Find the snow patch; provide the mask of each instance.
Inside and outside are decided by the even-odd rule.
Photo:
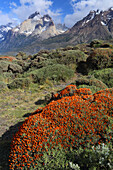
[[[100,13],[100,11],[98,9],[96,12],[96,15],[99,15]]]
[[[94,18],[95,14],[93,12],[91,19],[89,20],[92,20]]]
[[[51,20],[47,18],[44,18],[45,23],[46,22],[49,22]]]
[[[59,34],[60,33],[61,34],[65,32],[67,30],[63,31],[65,30],[57,30]]]
[[[0,34],[0,38],[3,38],[3,36],[4,35]]]
[[[33,33],[30,31],[29,32],[25,32],[23,33],[27,35],[27,36]]]
[[[41,29],[41,33],[42,32],[46,31],[46,27],[44,27]]]
[[[7,32],[13,28],[10,27],[5,27],[0,30],[3,32]]]
[[[84,21],[82,24],[82,26],[84,26],[86,22]]]
[[[41,16],[37,15],[39,16],[35,16],[33,19],[33,20],[38,21],[41,19]]]
[[[101,24],[105,26],[107,25],[102,21],[101,20]]]
[[[5,38],[0,39],[3,41]]]
[[[86,23],[87,23],[91,20],[87,20]]]
[[[19,28],[15,28],[14,31],[14,32],[18,32],[19,30]]]

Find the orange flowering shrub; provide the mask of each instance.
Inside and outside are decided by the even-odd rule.
[[[68,85],[68,86],[58,93],[54,94],[53,99],[54,100],[60,99],[67,96],[75,96],[73,95],[81,96],[83,99],[92,101],[93,100],[93,96],[91,95],[92,93],[90,89],[82,88],[77,89],[76,85]]]
[[[16,60],[16,58],[15,57],[5,56],[4,57],[0,57],[0,60],[5,59],[11,62],[14,60]]]
[[[88,142],[90,146],[93,146],[99,144],[102,142],[106,143],[112,141],[112,135],[111,131],[108,131],[108,127],[113,125],[110,124],[109,117],[113,119],[113,89],[109,89],[103,90],[98,92],[91,96],[91,91],[88,89],[79,89],[77,90],[75,86],[70,85],[58,94],[62,98],[55,101],[54,100],[46,106],[44,108],[38,109],[34,113],[38,113],[29,117],[23,124],[18,131],[13,139],[11,147],[10,158],[10,169],[26,169],[35,168],[37,164],[37,160],[41,159],[44,152],[48,152],[48,148],[55,148],[59,144],[61,144],[61,147],[65,149],[70,148],[76,149],[81,145],[84,149],[87,145]],[[69,88],[72,88],[73,95],[69,96]],[[66,95],[66,91],[68,94],[68,96],[62,97]],[[85,99],[92,99],[91,101]]]
[[[53,98],[54,100],[59,99],[63,97],[69,96],[73,96],[76,92],[77,87],[75,86],[77,85],[68,85],[68,86],[58,93],[56,94],[54,94]]]

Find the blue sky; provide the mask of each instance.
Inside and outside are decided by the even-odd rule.
[[[111,7],[113,7],[113,0],[0,0],[0,25],[6,24],[9,22],[18,23],[23,21],[28,18],[29,15],[36,11],[40,12],[41,15],[47,14],[48,13],[56,23],[60,23],[60,22],[64,23],[69,27],[73,26],[77,21],[81,19],[88,14],[90,10],[95,10],[99,9],[101,10],[105,10]]]

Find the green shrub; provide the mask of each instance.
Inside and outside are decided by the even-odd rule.
[[[28,55],[27,57],[26,53],[22,52],[19,52],[16,56],[16,58],[20,60],[24,60],[28,59]]]
[[[100,80],[106,84],[109,88],[112,87],[113,87],[113,68],[107,68],[105,69],[99,70],[95,70],[89,73],[89,75],[92,75],[96,78]]]
[[[100,144],[94,147],[95,146],[90,147],[88,146],[84,149],[81,147],[77,149],[79,150],[72,150],[72,151],[67,153],[67,155],[70,160],[73,164],[78,164],[78,165],[82,170],[87,169],[92,170],[97,169],[101,170],[99,169],[104,169],[111,170],[113,167],[112,160],[113,162],[113,152],[111,148],[113,148],[109,145],[110,144],[106,145],[103,143],[101,144]]]
[[[6,88],[7,88],[7,84],[3,83],[5,82],[0,81],[0,90]]]
[[[80,85],[76,88],[80,89],[78,88],[87,88],[91,89],[92,93],[96,93],[98,91],[102,90],[101,85],[100,87],[96,86],[85,85],[83,84],[84,85]]]
[[[69,68],[72,68],[75,72],[77,65],[77,63],[82,60],[85,61],[86,61],[87,55],[86,57],[85,53],[79,50],[67,50],[65,51],[58,51],[50,55],[51,58],[56,58],[57,63],[62,64],[69,66],[71,67]]]
[[[23,60],[16,60],[14,63],[22,67],[22,70],[25,71],[29,69],[29,67],[30,63]]]
[[[0,73],[5,72],[7,72],[8,68],[8,65],[11,63],[7,61],[0,61]]]
[[[113,67],[113,49],[107,48],[96,48],[98,49],[94,49],[93,51],[87,59],[86,62],[82,61],[79,62],[77,68],[77,72],[82,73],[82,74],[87,75],[90,71],[95,70],[96,70]]]
[[[46,80],[47,79],[58,82],[58,81],[63,80],[61,81],[65,81],[71,77],[75,75],[74,74],[73,70],[69,69],[67,66],[58,64],[55,65],[54,63],[53,65],[49,65],[45,67],[41,68],[37,70],[35,70],[26,74],[26,76],[31,77],[33,81],[33,82],[41,84],[43,84]]]
[[[69,50],[67,51],[63,51],[62,54],[61,62],[65,62],[63,63],[66,64],[76,63],[82,60],[83,61],[85,61],[87,57],[86,57],[85,53],[79,50]]]
[[[22,73],[22,67],[20,65],[12,63],[10,63],[8,67],[8,71],[12,71],[14,73]]]
[[[1,73],[0,77],[0,81],[3,81],[3,77]]]
[[[90,69],[96,69],[94,70],[98,69],[101,69],[111,67],[113,66],[113,49],[108,48],[104,49],[105,48],[98,48],[100,49],[95,49],[87,59],[87,65],[88,65]]]
[[[91,41],[90,46],[91,47],[95,47],[93,48],[97,47],[95,48],[100,47],[101,47],[101,46],[103,42],[97,39],[95,39]]]
[[[76,84],[77,87],[88,86],[93,86],[89,88],[93,89],[93,92],[97,90],[97,91],[102,89],[106,89],[107,87],[107,85],[102,82],[102,81],[95,78],[89,75],[90,76],[80,76],[76,79],[75,83],[71,83],[74,84]]]
[[[90,44],[90,47],[97,48],[101,48],[99,47],[106,48],[112,48],[112,45],[109,43],[105,43],[105,42],[101,40],[95,39],[96,40],[92,40]]]
[[[44,65],[46,66],[56,64],[58,64],[57,59],[48,59],[42,63],[46,64]]]
[[[14,78],[14,82],[13,80],[9,85],[8,83],[8,88],[13,89],[18,88],[22,88],[29,87],[30,81],[28,78],[16,78],[15,80]]]
[[[69,161],[66,156],[66,152],[65,152],[66,150],[61,147],[60,144],[58,146],[52,149],[49,148],[48,151],[48,153],[46,152],[45,151],[42,157],[43,158],[36,162],[37,164],[36,169],[45,170],[54,170],[52,169],[59,170],[67,170],[71,169],[69,167]]]
[[[3,80],[6,84],[7,84],[11,82],[15,77],[15,75],[11,72],[5,72],[2,74]]]

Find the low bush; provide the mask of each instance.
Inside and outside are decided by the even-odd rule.
[[[102,90],[101,86],[99,87],[100,86],[88,85],[82,84],[84,85],[80,85],[76,87],[79,89],[80,88],[88,88],[93,92],[91,93],[96,93],[98,91]]]
[[[67,66],[59,64],[52,64],[54,65],[49,65],[45,67],[41,68],[37,70],[35,70],[26,74],[25,76],[31,77],[31,78],[35,84],[36,83],[43,84],[47,79],[50,80],[55,81],[57,82],[61,80],[61,81],[65,81],[71,77],[74,76],[74,71],[68,68]]]
[[[96,78],[100,80],[106,84],[109,88],[113,87],[113,68],[107,68],[105,69],[99,70],[95,70],[91,72],[89,72],[89,75],[92,75]]]
[[[87,55],[85,55],[85,53],[79,50],[67,50],[69,51],[64,51],[60,52],[61,58],[60,56],[58,60],[57,58],[57,62],[60,64],[62,64],[70,66],[71,69],[72,67],[74,71],[76,71],[77,63],[81,61],[86,61],[87,57]]]
[[[9,85],[8,83],[8,88],[11,89],[22,88],[29,87],[30,83],[30,80],[27,78],[18,78],[14,79]]]
[[[80,76],[74,81],[76,82],[72,84],[75,84],[77,87],[81,85],[96,86],[94,87],[101,90],[102,89],[108,88],[107,87],[107,85],[100,80],[97,79],[91,75],[87,76]]]
[[[98,69],[101,69],[111,67],[113,66],[113,49],[107,48],[103,49],[105,48],[98,48],[100,49],[95,49],[87,59],[87,64],[90,68],[91,69],[96,69],[94,70]]]
[[[90,71],[95,70],[100,70],[106,68],[112,68],[113,66],[113,49],[107,48],[96,48],[98,49],[94,49],[93,51],[87,59],[86,62],[82,61],[79,62],[77,66],[77,72],[81,73],[85,75],[87,75]]]
[[[28,55],[27,57],[26,53],[20,51],[16,56],[17,59],[20,60],[27,60],[28,59]]]
[[[8,70],[8,66],[10,63],[11,62],[5,61],[0,61],[0,73],[7,72]]]
[[[3,81],[7,84],[11,82],[15,77],[15,75],[11,72],[4,72],[2,75],[2,77]]]
[[[70,96],[63,97],[66,92],[65,88],[61,98],[51,102],[43,108],[35,110],[35,115],[30,116],[23,124],[18,131],[14,137],[12,142],[10,156],[10,169],[48,169],[52,169],[54,165],[54,169],[72,169],[76,168],[85,169],[89,169],[93,167],[102,169],[103,167],[106,169],[113,168],[112,161],[113,161],[112,152],[113,151],[112,144],[112,139],[113,135],[112,130],[113,126],[113,89],[108,89],[102,90],[92,95],[90,89],[76,89],[76,86],[70,86],[71,89],[73,89],[73,94]],[[68,92],[69,87],[68,85],[67,92]]]
[[[105,42],[101,40],[95,39],[96,40],[92,40],[90,44],[90,47],[97,48],[102,48],[100,47],[105,48],[112,48],[112,45],[109,43],[105,43]]]
[[[22,73],[22,67],[21,66],[17,64],[11,63],[10,65],[9,63],[8,70],[9,71],[11,71],[13,73]]]
[[[0,90],[6,88],[7,88],[7,84],[1,81],[0,82]]]

